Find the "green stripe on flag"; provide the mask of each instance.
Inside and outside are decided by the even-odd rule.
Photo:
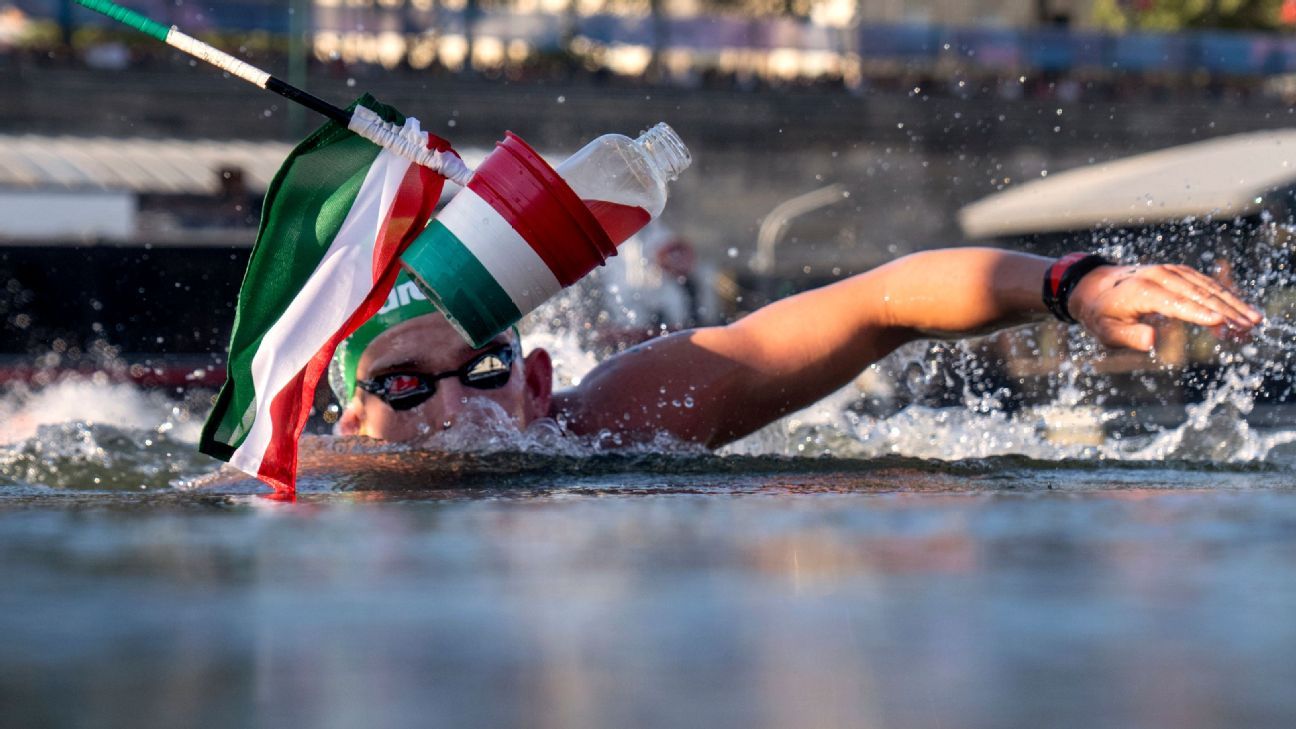
[[[382,149],[331,120],[298,145],[279,169],[266,194],[258,235],[240,291],[255,295],[247,302],[241,294],[234,322],[227,366],[227,377],[203,432],[200,451],[226,459],[245,439],[256,408],[251,367],[263,337],[286,310],[321,262],[353,205],[369,170]],[[385,120],[401,126],[405,116],[365,94],[348,108],[363,105],[379,114]],[[302,225],[303,221],[313,221],[315,225]],[[263,393],[263,397],[273,397],[275,393]]]
[[[457,328],[477,347],[481,347],[519,320],[522,314],[505,291],[481,263],[445,225],[434,219],[402,258],[408,273],[423,284],[422,289]]]

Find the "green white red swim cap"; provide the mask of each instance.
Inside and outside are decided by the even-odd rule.
[[[355,394],[357,369],[362,355],[375,338],[387,330],[401,323],[425,315],[439,311],[402,269],[386,301],[381,309],[338,346],[329,368],[329,385],[341,404],[346,405]]]

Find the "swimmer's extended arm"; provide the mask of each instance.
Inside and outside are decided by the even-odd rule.
[[[1043,278],[1053,259],[987,248],[959,248],[914,254],[852,278],[773,303],[728,326],[694,330],[651,341],[607,361],[590,373],[575,391],[559,395],[555,404],[575,432],[614,431],[645,437],[664,431],[684,439],[715,446],[737,439],[790,412],[801,409],[845,385],[862,370],[906,342],[926,337],[976,334],[1047,317],[1041,294]],[[1259,321],[1259,314],[1210,279],[1188,268],[1171,266],[1101,267],[1083,278],[1070,299],[1070,312],[1106,344],[1150,350],[1154,331],[1140,320],[1147,315],[1162,315],[1204,325],[1230,324],[1244,330]]]

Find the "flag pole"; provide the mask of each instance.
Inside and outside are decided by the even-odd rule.
[[[180,31],[174,26],[168,27],[133,10],[118,5],[110,0],[75,0],[78,4],[100,13],[142,32],[179,50],[259,87],[276,93],[345,125],[349,123],[351,115],[346,111],[289,84],[254,66]]]
[[[79,4],[133,28],[193,57],[208,63],[238,78],[275,93],[321,114],[345,126],[361,136],[423,166],[428,167],[459,184],[465,186],[472,173],[457,156],[427,149],[425,140],[413,139],[400,128],[383,120],[367,108],[357,107],[353,113],[333,105],[227,53],[182,32],[174,26],[166,26],[136,11],[121,6],[109,0],[75,0]]]

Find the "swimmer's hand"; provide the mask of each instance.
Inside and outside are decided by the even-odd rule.
[[[1156,317],[1166,317],[1198,325],[1230,330],[1236,334],[1243,334],[1263,321],[1263,315],[1220,283],[1189,267],[1181,265],[1157,265],[1153,266],[1102,266],[1082,278],[1068,301],[1070,314],[1104,344],[1113,347],[1124,347],[1147,352],[1155,346],[1155,330],[1147,321]]]

